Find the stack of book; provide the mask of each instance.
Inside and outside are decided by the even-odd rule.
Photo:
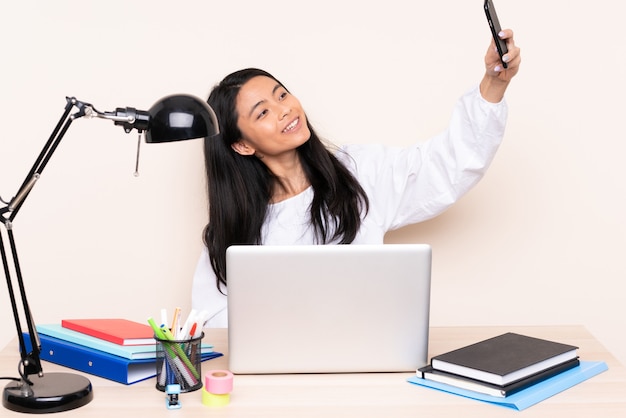
[[[579,347],[513,333],[507,333],[433,357],[428,365],[417,370],[417,376],[410,378],[409,382],[472,398],[518,409],[523,409],[589,378],[607,369],[606,364],[602,362],[580,362],[577,351]]]
[[[63,320],[61,324],[48,324],[36,325],[41,344],[40,359],[125,384],[130,384],[156,376],[156,342],[152,328],[148,325],[124,319],[78,319],[76,320]],[[214,351],[212,345],[201,344],[202,361],[221,356],[222,354]],[[27,344],[31,341],[26,337]]]
[[[504,397],[526,388],[536,383],[579,365],[577,347],[513,333],[507,333],[466,347],[433,357],[429,365],[418,370],[423,378],[498,397]]]

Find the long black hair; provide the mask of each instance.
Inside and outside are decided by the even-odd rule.
[[[218,287],[227,284],[225,253],[229,246],[239,244],[261,244],[261,229],[266,216],[276,178],[263,162],[254,156],[243,156],[232,150],[231,145],[242,138],[237,122],[236,100],[240,89],[248,80],[258,76],[269,77],[284,87],[275,77],[263,70],[251,68],[231,73],[211,90],[208,102],[216,113],[220,126],[220,135],[205,139],[204,148],[209,206],[209,221],[204,230],[204,242],[208,249],[212,267],[216,274]],[[309,140],[296,149],[305,173],[314,191],[314,197],[310,207],[310,222],[313,226],[318,244],[334,242],[347,245],[353,241],[361,225],[361,215],[368,211],[369,201],[362,187],[350,172],[323,143],[306,119],[311,135]]]

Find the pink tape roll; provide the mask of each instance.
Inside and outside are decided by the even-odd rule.
[[[233,387],[233,375],[230,371],[224,370],[213,370],[209,371],[205,377],[205,385],[206,391],[210,393],[219,395],[224,394],[228,394],[232,391]]]

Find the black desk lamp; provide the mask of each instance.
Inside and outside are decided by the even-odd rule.
[[[99,112],[90,104],[81,102],[73,98],[67,98],[67,103],[63,114],[27,176],[15,196],[7,202],[0,199],[5,206],[0,208],[0,220],[6,229],[9,245],[6,249],[2,231],[0,231],[0,250],[15,322],[20,349],[21,358],[18,367],[20,377],[6,386],[3,393],[3,406],[14,411],[32,413],[42,413],[59,412],[80,407],[90,402],[93,397],[91,382],[83,376],[69,373],[49,373],[44,375],[40,359],[41,346],[28,302],[17,253],[13,230],[13,220],[54,152],[73,121],[84,116],[108,119],[120,126],[128,133],[135,129],[139,132],[139,143],[144,133],[146,142],[151,143],[167,142],[213,136],[219,133],[219,126],[215,113],[207,103],[195,97],[186,95],[172,95],[159,100],[148,112],[130,108],[118,108],[113,112]],[[13,272],[17,280],[24,318],[26,322],[32,351],[28,352],[21,324],[12,277]],[[9,250],[12,258],[12,269],[8,258]],[[73,109],[77,109],[75,113],[71,114]]]

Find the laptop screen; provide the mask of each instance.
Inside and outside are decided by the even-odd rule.
[[[235,373],[306,373],[414,371],[427,363],[431,264],[431,247],[424,244],[390,244],[382,245],[231,246],[227,252],[229,339],[229,369]]]

